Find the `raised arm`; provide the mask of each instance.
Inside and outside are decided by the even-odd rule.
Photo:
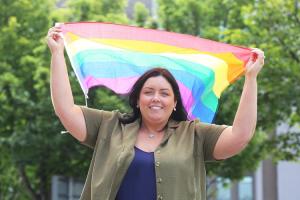
[[[51,97],[53,106],[56,114],[64,126],[74,137],[80,141],[84,140],[86,136],[86,127],[85,122],[82,111],[79,106],[74,104],[74,101],[69,80],[64,55],[64,46],[62,37],[60,35],[61,29],[58,27],[53,27],[48,30],[47,40],[48,46],[51,52],[51,72],[50,76]]]
[[[216,144],[214,151],[214,157],[217,159],[225,159],[230,157],[238,153],[245,148],[253,136],[255,130],[257,118],[257,76],[264,64],[264,52],[258,49],[253,49],[253,55],[250,59],[246,66],[245,79],[244,85],[241,97],[237,111],[234,120],[233,125],[225,129],[219,138]],[[257,55],[257,58],[254,62],[254,55]]]

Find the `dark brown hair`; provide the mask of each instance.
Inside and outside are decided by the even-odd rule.
[[[137,119],[141,117],[140,109],[138,107],[137,109],[137,104],[141,90],[144,84],[149,78],[154,77],[161,76],[165,78],[170,84],[174,93],[174,97],[177,102],[176,107],[176,111],[173,111],[169,119],[173,119],[177,121],[183,121],[187,120],[187,113],[183,105],[180,92],[179,87],[173,75],[166,69],[157,67],[158,68],[153,68],[145,72],[135,83],[131,89],[130,93],[129,94],[129,104],[132,109],[132,113],[128,114],[125,115],[120,118],[121,123],[126,124],[134,122]]]

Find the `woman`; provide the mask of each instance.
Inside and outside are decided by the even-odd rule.
[[[245,82],[239,105],[232,126],[204,124],[196,120],[187,122],[187,116],[182,104],[178,86],[173,76],[166,69],[156,68],[148,71],[135,83],[130,94],[129,103],[133,110],[133,115],[122,115],[117,112],[107,112],[75,105],[72,94],[67,72],[64,56],[64,47],[62,39],[59,34],[61,30],[57,27],[52,27],[48,33],[48,45],[51,51],[51,96],[55,112],[67,130],[78,140],[94,149],[93,157],[87,177],[81,199],[122,200],[134,200],[138,199],[149,200],[157,199],[180,200],[205,200],[205,161],[226,159],[238,153],[248,144],[254,133],[257,115],[257,83],[256,78],[264,63],[264,53],[258,49],[252,49],[257,59],[251,58],[246,67]]]

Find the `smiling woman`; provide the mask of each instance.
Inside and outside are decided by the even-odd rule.
[[[64,57],[64,48],[63,41],[60,35],[61,29],[53,26],[48,33],[48,45],[52,53],[51,68],[51,95],[55,112],[67,130],[77,139],[84,144],[94,149],[93,157],[81,197],[82,200],[94,200],[98,199],[109,200],[152,200],[156,199],[179,200],[185,199],[202,200],[206,199],[206,187],[205,162],[218,159],[224,159],[232,156],[240,152],[250,140],[254,133],[256,122],[257,87],[256,78],[263,65],[264,57],[263,52],[257,49],[253,49],[253,56],[246,66],[245,83],[239,106],[232,126],[219,125],[202,123],[198,120],[188,120],[186,111],[183,106],[180,92],[176,80],[168,70],[161,68],[151,69],[143,74],[134,84],[129,96],[129,103],[133,112],[129,114],[122,114],[116,111],[111,112],[75,105],[73,98]]]
[[[180,93],[179,88],[175,79],[169,71],[165,69],[161,68],[153,68],[142,75],[136,82],[133,86],[130,93],[129,99],[129,103],[133,111],[132,116],[123,122],[126,123],[132,122],[138,118],[141,117],[141,113],[145,115],[142,115],[142,119],[149,111],[159,110],[166,114],[162,119],[166,123],[169,118],[176,120],[181,121],[187,120],[187,114],[183,106]],[[158,119],[151,119],[156,121],[160,119]],[[163,121],[159,122],[163,123]]]
[[[130,120],[123,122],[127,123],[134,121],[138,118],[141,118],[141,124],[140,133],[137,138],[136,146],[145,151],[154,151],[160,143],[166,126],[169,120],[172,119],[180,121],[183,121],[187,119],[187,115],[183,106],[177,83],[173,76],[166,69],[160,68],[155,68],[150,70],[140,77],[134,85],[131,92],[130,99],[129,97],[130,104],[134,112]],[[147,141],[147,138],[151,138],[151,141]]]
[[[142,126],[149,132],[154,134],[158,131],[163,130],[176,106],[176,102],[173,91],[171,86],[165,78],[161,76],[153,77],[148,79],[145,83],[140,93],[139,98],[137,105],[140,110],[142,118]]]

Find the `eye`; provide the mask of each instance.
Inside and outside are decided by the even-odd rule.
[[[165,96],[169,96],[169,93],[167,92],[162,92],[162,96],[167,97]]]
[[[150,91],[144,91],[143,93],[146,95],[150,95],[154,92]]]

